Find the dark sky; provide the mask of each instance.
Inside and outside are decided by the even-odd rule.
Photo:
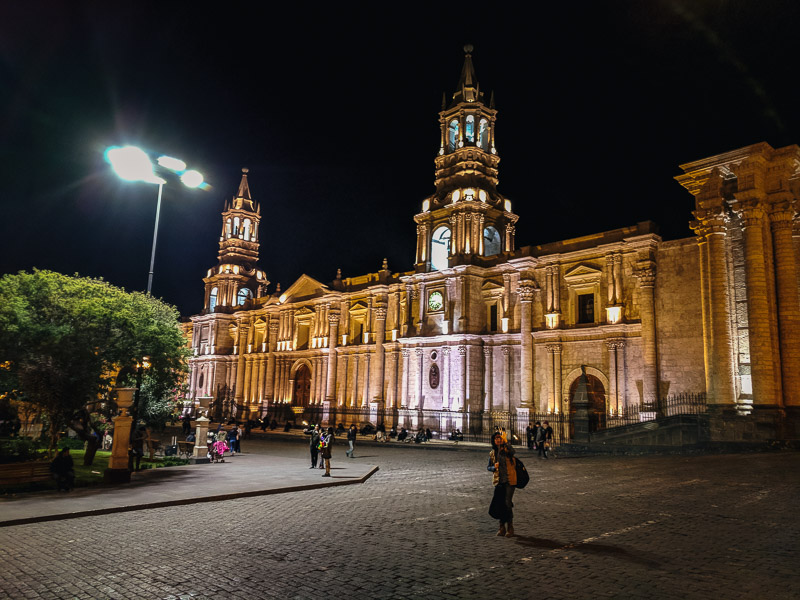
[[[146,286],[156,200],[156,186],[120,182],[102,159],[105,146],[132,143],[154,152],[178,156],[204,174],[212,189],[191,191],[172,179],[165,188],[153,291],[188,315],[201,310],[204,272],[215,263],[223,201],[235,192],[243,165],[249,167],[252,195],[262,203],[261,265],[284,289],[303,273],[330,282],[339,266],[346,277],[377,270],[385,256],[393,270],[410,269],[415,247],[414,215],[433,188],[433,162],[439,139],[437,116],[443,91],[451,96],[460,74],[464,43],[472,43],[480,89],[496,93],[500,188],[519,215],[517,246],[545,243],[654,219],[667,240],[687,236],[692,199],[673,179],[680,164],[764,140],[776,147],[799,142],[797,2],[703,0],[639,1],[526,3],[530,13],[501,8],[487,15],[489,4],[446,3],[388,8],[377,2],[355,11],[343,3],[296,3],[296,11],[272,2],[3,2],[0,6],[0,139],[1,273],[36,267],[103,278],[131,290]]]

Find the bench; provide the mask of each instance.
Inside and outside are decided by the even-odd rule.
[[[195,444],[192,442],[181,441],[177,442],[179,450],[179,456],[183,456],[185,455],[187,459],[192,456],[193,451]]]
[[[36,462],[14,463],[0,465],[0,485],[7,485],[25,482],[50,480],[52,477],[50,471],[50,462]]]

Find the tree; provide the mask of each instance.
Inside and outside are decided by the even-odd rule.
[[[0,277],[0,360],[8,365],[0,384],[5,389],[16,388],[24,400],[40,407],[50,420],[51,450],[57,442],[59,432],[68,425],[90,444],[87,459],[91,461],[101,436],[91,417],[92,408],[100,401],[107,398],[112,375],[122,370],[142,375],[142,364],[148,359],[147,376],[155,390],[166,390],[178,385],[186,369],[187,345],[178,323],[179,316],[175,308],[151,296],[136,292],[129,293],[102,280],[65,275],[49,271],[34,270]],[[135,418],[152,414],[134,405],[132,413]]]

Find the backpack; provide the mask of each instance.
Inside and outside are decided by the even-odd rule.
[[[517,479],[516,488],[520,489],[525,488],[529,481],[530,481],[530,477],[528,472],[522,461],[515,457],[515,467]]]

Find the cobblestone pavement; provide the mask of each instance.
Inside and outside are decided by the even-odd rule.
[[[380,472],[360,485],[9,527],[0,530],[0,598],[133,598],[173,600],[195,598],[490,598],[648,598],[800,599],[798,564],[800,537],[800,453],[752,454],[719,456],[562,459],[543,461],[528,456],[532,482],[515,496],[516,539],[495,538],[496,524],[487,514],[492,489],[484,453],[360,447],[356,459],[380,465]],[[245,450],[300,457],[306,450],[300,443],[252,442]],[[343,448],[337,448],[333,461],[345,461]]]

